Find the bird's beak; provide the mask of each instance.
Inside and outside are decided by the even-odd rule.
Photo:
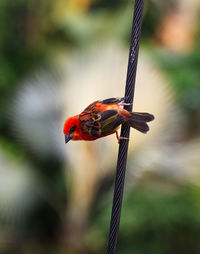
[[[67,135],[66,133],[65,135],[65,144],[69,142],[73,137],[73,135],[71,134]]]

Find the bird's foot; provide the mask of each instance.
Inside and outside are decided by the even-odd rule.
[[[118,139],[118,143],[120,143],[120,140],[129,140],[129,138],[125,137],[121,137],[121,135]]]
[[[119,136],[117,131],[116,130],[116,135],[118,142],[118,144],[120,144],[120,140],[129,140],[129,138],[125,137],[123,137]]]
[[[125,103],[123,99],[119,104],[121,106],[129,106],[133,104],[134,103]]]

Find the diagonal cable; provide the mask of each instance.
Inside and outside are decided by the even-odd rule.
[[[121,140],[120,143],[118,154],[117,168],[116,173],[115,184],[113,201],[112,212],[111,216],[110,229],[107,254],[116,254],[119,228],[121,211],[123,195],[126,168],[129,140]],[[127,75],[125,92],[126,102],[132,103],[134,95],[136,74],[138,57],[140,36],[141,32],[143,14],[144,0],[135,0],[133,20],[131,36],[129,55]],[[121,136],[129,138],[130,131],[130,127],[124,124],[121,130]],[[132,105],[123,107],[128,111],[132,111]]]

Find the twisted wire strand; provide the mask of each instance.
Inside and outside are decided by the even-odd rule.
[[[115,182],[113,202],[111,218],[110,227],[108,246],[107,253],[110,254],[115,254],[117,249],[117,244],[119,228],[122,202],[124,186],[127,159],[128,149],[129,140],[121,140],[119,146],[117,166]],[[137,65],[138,59],[139,45],[142,23],[144,3],[144,0],[135,0],[133,20],[131,36],[130,45],[128,65],[126,84],[125,92],[126,102],[131,103],[133,102],[135,88],[135,84]],[[130,127],[123,123],[121,131],[121,136],[129,138],[130,131]],[[132,111],[132,105],[123,107],[128,111]]]

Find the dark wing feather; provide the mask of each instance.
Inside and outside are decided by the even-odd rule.
[[[107,134],[113,130],[118,126],[124,122],[125,122],[125,120],[123,116],[118,114],[118,111],[116,110],[105,110],[107,111],[97,112],[99,113],[91,112],[88,116],[86,113],[83,115],[81,114],[79,118],[82,131],[86,134],[88,135],[97,137],[103,135]]]
[[[125,122],[125,120],[123,116],[119,114],[117,110],[107,110],[100,113],[101,117],[100,121],[98,122],[101,124],[101,128],[102,132],[103,135],[113,130],[119,126],[121,124]]]
[[[101,103],[106,104],[118,104],[122,101],[125,100],[125,97],[119,98],[121,97],[116,97],[118,98],[110,98],[100,101]]]

